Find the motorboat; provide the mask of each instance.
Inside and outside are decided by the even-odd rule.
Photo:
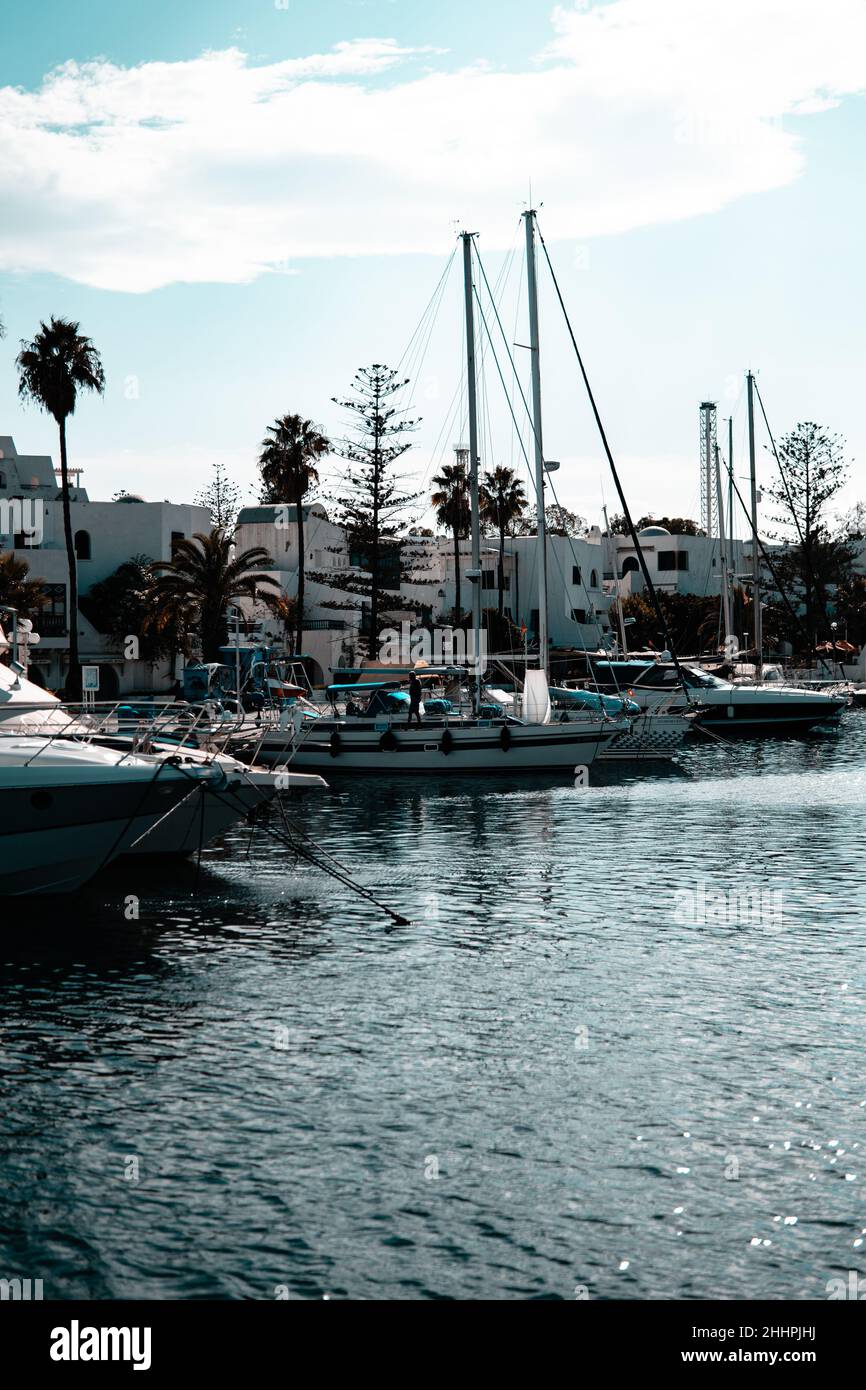
[[[694,712],[693,729],[714,731],[727,737],[796,734],[837,721],[847,704],[847,697],[822,691],[781,684],[763,685],[735,684],[686,663],[658,658],[628,658],[615,660],[590,657],[590,665],[595,687],[606,694],[624,694],[644,711],[675,713],[690,710]]]
[[[74,892],[110,862],[125,854],[183,855],[192,853],[272,799],[282,787],[279,775],[262,768],[250,768],[227,756],[208,756],[197,751],[136,753],[61,737],[11,734],[0,737],[0,895],[17,895]]]
[[[74,891],[119,854],[133,849],[143,836],[151,836],[151,846],[166,842],[174,813],[194,800],[200,808],[199,794],[206,784],[223,783],[222,773],[215,769],[198,767],[182,768],[163,758],[130,755],[65,739],[22,735],[0,737],[0,893],[18,895]],[[184,845],[188,829],[175,823],[178,848]]]
[[[62,702],[56,696],[28,679],[22,668],[7,665],[0,661],[0,733],[40,731],[58,733],[74,722],[74,716],[64,709]],[[6,645],[0,628],[0,646]]]

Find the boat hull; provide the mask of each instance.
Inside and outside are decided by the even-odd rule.
[[[410,728],[403,724],[320,720],[294,742],[289,731],[264,734],[255,749],[256,760],[272,767],[287,764],[293,769],[334,773],[357,770],[372,773],[507,773],[588,767],[605,745],[628,725],[620,721],[587,720],[582,723],[538,725],[504,724],[427,724]]]
[[[117,855],[141,855],[185,857],[193,854],[270,802],[275,794],[273,774],[248,774],[245,778],[229,779],[224,785],[202,781],[192,795],[163,819],[134,827],[118,846]]]
[[[125,846],[160,822],[170,823],[190,791],[189,782],[176,780],[110,786],[52,783],[2,788],[0,795],[0,895],[9,896],[74,892],[123,851]]]
[[[806,698],[801,701],[755,702],[736,700],[723,705],[709,706],[697,712],[694,722],[695,733],[707,730],[729,737],[781,737],[806,733],[817,727],[838,721],[846,702],[823,699],[819,702]]]
[[[728,737],[794,736],[837,721],[847,703],[843,699],[797,691],[785,691],[772,700],[761,688],[736,687],[728,691],[694,691],[690,706],[682,696],[672,696],[668,692],[634,689],[629,695],[649,714],[663,705],[665,712],[695,713],[690,726],[695,735],[707,730]]]

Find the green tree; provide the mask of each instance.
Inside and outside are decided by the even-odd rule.
[[[47,325],[42,322],[38,333],[29,344],[23,342],[17,359],[20,397],[33,401],[55,419],[59,431],[63,512],[69,581],[69,666],[67,690],[76,697],[81,691],[78,630],[78,591],[77,566],[71,518],[66,427],[67,420],[74,412],[79,395],[84,392],[105,393],[105,375],[99,355],[91,340],[80,333],[80,325],[76,322],[52,317]]]
[[[209,508],[211,525],[232,534],[235,528],[241,501],[241,489],[229,477],[221,460],[217,459],[213,464],[211,481],[196,495],[195,504]]]
[[[20,618],[28,618],[38,627],[38,615],[46,600],[46,592],[40,579],[29,579],[29,564],[11,552],[0,554],[0,608],[7,606],[16,610]]]
[[[319,481],[317,464],[330,450],[330,442],[311,421],[297,414],[276,418],[273,425],[267,427],[266,436],[262,443],[258,463],[262,479],[262,501],[266,503],[284,503],[294,505],[298,546],[298,585],[295,612],[295,650],[299,656],[303,650],[303,620],[305,589],[305,553],[303,507],[304,498]]]
[[[817,642],[818,636],[829,637],[827,607],[837,586],[848,581],[852,572],[853,550],[849,537],[831,534],[829,507],[847,481],[850,468],[844,454],[844,440],[814,422],[802,422],[779,442],[778,453],[780,477],[764,490],[777,511],[769,518],[771,539],[783,541],[784,549],[771,557],[780,588],[784,589],[790,602],[803,608],[803,620],[810,642]],[[803,639],[793,629],[788,634],[795,642]]]
[[[675,593],[659,593],[659,601],[676,650],[683,653],[717,652],[720,644],[720,597],[711,595],[707,596]],[[623,617],[635,620],[627,629],[628,645],[633,650],[644,648],[660,650],[665,640],[659,629],[657,614],[644,594],[632,594],[622,601]]]
[[[480,491],[480,508],[482,521],[494,530],[499,539],[498,576],[498,616],[502,618],[504,610],[504,572],[505,538],[509,531],[521,518],[525,512],[527,501],[522,484],[513,470],[504,466],[498,466],[484,475]]]
[[[363,568],[369,571],[370,623],[368,650],[371,655],[378,650],[379,616],[382,592],[388,587],[399,589],[402,563],[397,539],[403,531],[405,514],[420,494],[403,491],[404,479],[392,473],[395,464],[412,446],[405,436],[420,424],[393,403],[409,380],[398,378],[396,371],[380,363],[358,369],[353,380],[353,395],[333,400],[349,413],[354,433],[335,444],[333,450],[347,461],[340,493],[334,497],[339,513],[339,522],[346,528],[350,546],[361,559]],[[352,580],[355,591],[360,591],[357,579]]]
[[[454,547],[455,571],[455,596],[454,619],[458,625],[462,616],[461,593],[460,540],[468,534],[471,520],[469,482],[465,463],[461,462],[443,465],[441,472],[433,477],[434,491],[431,496],[431,503],[435,510],[438,523],[452,534]]]
[[[673,535],[677,534],[697,536],[702,536],[706,534],[693,519],[678,517],[655,517],[646,515],[639,518],[635,526],[637,532],[651,526],[658,526],[663,527]],[[625,535],[630,533],[624,514],[614,514],[610,521],[609,535]]]
[[[182,618],[185,627],[198,630],[203,660],[211,663],[219,660],[219,649],[226,644],[228,630],[227,609],[245,597],[257,602],[268,590],[279,592],[279,585],[268,575],[260,572],[261,567],[270,567],[274,562],[263,547],[255,547],[237,554],[230,537],[216,527],[209,534],[197,533],[191,538],[176,541],[172,560],[155,562],[150,568],[155,581],[152,590],[153,620],[159,625],[162,614],[168,614],[174,622]]]
[[[587,524],[584,518],[557,503],[550,503],[545,508],[546,534],[553,536],[580,538],[586,534]],[[531,507],[524,512],[516,525],[515,533],[521,535],[534,535],[537,531],[537,507]]]
[[[94,585],[80,600],[81,610],[96,629],[122,645],[131,634],[138,638],[140,658],[151,665],[186,648],[186,635],[175,620],[169,623],[167,610],[163,615],[159,624],[152,620],[155,605],[153,563],[147,555],[136,555],[119,566],[113,573]]]

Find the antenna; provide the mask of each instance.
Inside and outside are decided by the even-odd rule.
[[[700,407],[700,486],[701,526],[708,537],[712,537],[718,526],[718,510],[715,497],[714,480],[715,454],[717,443],[717,410],[715,402],[703,401]]]

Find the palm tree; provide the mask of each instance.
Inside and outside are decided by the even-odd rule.
[[[91,340],[81,334],[77,322],[52,317],[47,325],[42,322],[38,333],[30,344],[22,342],[17,361],[19,373],[19,395],[34,402],[54,417],[59,429],[63,511],[69,580],[69,668],[66,688],[71,695],[80,694],[81,677],[79,660],[77,567],[71,519],[66,432],[66,420],[74,412],[79,392],[87,391],[104,394],[105,376],[100,357]]]
[[[508,529],[522,516],[527,504],[523,486],[512,469],[504,466],[499,466],[484,475],[479,496],[481,519],[497,531],[499,539],[498,582],[498,613],[502,618],[504,609],[504,571],[505,539]]]
[[[227,637],[227,608],[245,597],[256,601],[260,596],[259,590],[268,586],[279,589],[276,581],[260,571],[260,567],[273,565],[273,561],[264,548],[256,546],[237,555],[230,537],[218,527],[207,534],[198,532],[190,539],[179,540],[175,543],[172,560],[155,562],[151,567],[154,578],[152,593],[155,620],[158,625],[160,614],[170,615],[175,623],[181,613],[187,623],[198,627],[203,659],[207,662],[216,662]]]
[[[316,462],[330,451],[330,443],[310,420],[295,414],[277,418],[267,429],[258,462],[263,484],[262,501],[268,503],[288,502],[295,504],[298,541],[298,577],[295,651],[300,656],[303,646],[303,617],[305,582],[305,553],[303,527],[303,498],[319,480]]]
[[[436,511],[437,522],[444,528],[452,532],[454,543],[455,571],[455,621],[459,624],[462,611],[460,573],[460,538],[466,536],[470,522],[470,509],[468,481],[466,467],[462,462],[443,465],[441,473],[434,476],[433,482],[437,490],[431,495],[431,502]]]

